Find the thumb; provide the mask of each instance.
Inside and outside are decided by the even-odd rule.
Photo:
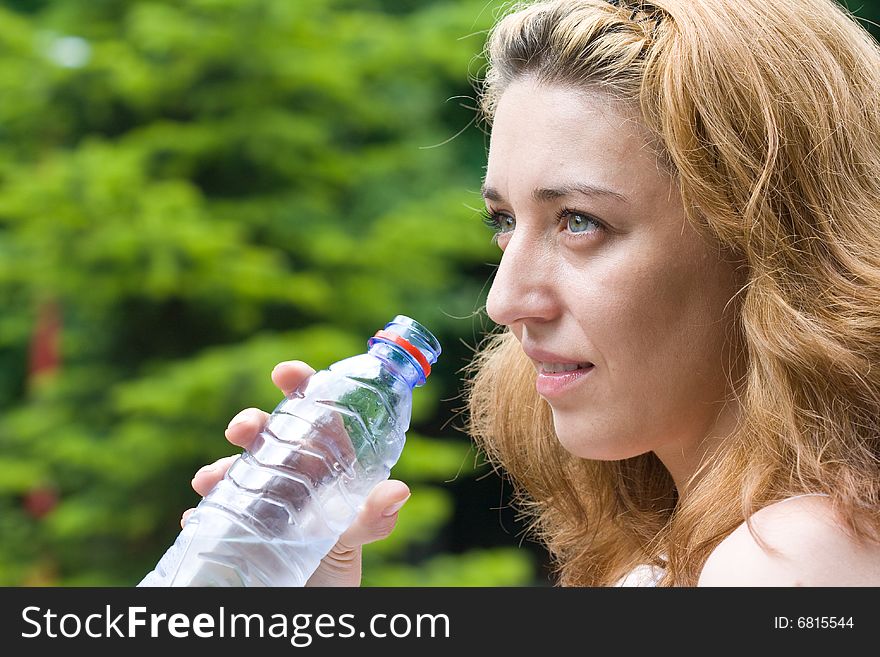
[[[399,511],[410,496],[410,491],[407,485],[401,481],[395,480],[387,480],[377,484],[368,496],[363,506],[352,525],[339,537],[338,547],[346,549],[354,549],[364,545],[387,537],[395,527]]]
[[[387,480],[377,484],[368,496],[353,523],[341,536],[329,553],[323,558],[320,566],[307,582],[305,586],[359,586],[361,579],[361,545],[387,537],[395,526],[399,510],[410,496],[409,488],[402,482],[395,480]]]

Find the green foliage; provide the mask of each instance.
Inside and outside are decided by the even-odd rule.
[[[447,483],[476,474],[467,440],[450,426],[441,404],[459,393],[458,373],[479,330],[472,319],[496,254],[475,215],[486,135],[473,125],[471,78],[482,65],[478,57],[493,11],[484,0],[411,2],[323,0],[50,0],[0,7],[0,320],[0,584],[133,585],[149,570],[177,534],[180,512],[198,501],[188,484],[198,466],[235,451],[221,436],[230,417],[244,407],[273,408],[281,396],[268,377],[276,362],[296,357],[318,368],[364,350],[368,336],[399,312],[416,318],[435,332],[445,350],[428,383],[414,394],[413,434],[394,473],[414,490],[392,537],[365,549],[366,584],[528,584],[533,568],[523,551],[483,549],[443,555],[442,531],[456,511]],[[61,311],[61,367],[49,373],[29,374],[29,350],[40,310],[54,302]]]
[[[529,582],[532,575],[532,565],[522,552],[513,548],[487,550],[474,550],[462,556],[438,555],[415,567],[406,565],[391,565],[379,567],[365,573],[363,584],[367,586],[376,586],[379,581],[383,586],[517,586]]]

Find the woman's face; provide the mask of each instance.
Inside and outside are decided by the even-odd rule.
[[[637,117],[602,93],[543,85],[526,78],[511,84],[501,96],[494,119],[483,196],[499,231],[497,238],[503,253],[488,299],[487,311],[493,321],[510,327],[537,370],[537,392],[550,404],[559,441],[575,456],[602,460],[623,459],[654,450],[680,485],[693,472],[704,450],[733,429],[737,408],[723,402],[729,395],[727,372],[738,307],[732,300],[743,283],[733,264],[725,261],[718,249],[705,243],[685,220],[681,198],[671,177],[661,169]]]

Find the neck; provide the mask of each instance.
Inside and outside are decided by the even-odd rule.
[[[703,468],[711,457],[736,431],[740,423],[741,408],[738,402],[732,401],[725,404],[716,416],[712,425],[699,433],[698,437],[674,441],[653,451],[669,472],[681,498],[704,474]]]

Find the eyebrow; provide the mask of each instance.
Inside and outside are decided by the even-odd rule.
[[[624,195],[605,187],[583,183],[569,183],[558,187],[546,188],[537,188],[532,191],[532,199],[537,202],[547,202],[575,194],[590,196],[608,197],[626,203],[630,202]],[[481,197],[494,202],[502,202],[504,197],[494,188],[484,184],[481,188]]]

